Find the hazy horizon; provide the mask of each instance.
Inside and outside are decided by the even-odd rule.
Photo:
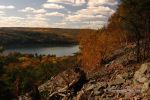
[[[13,27],[9,26],[3,26],[5,27],[0,27],[1,28],[37,28],[41,29],[39,28],[44,29],[52,29],[50,28],[55,29],[88,29],[97,30],[95,28],[87,27],[78,28],[68,27],[35,27],[37,26],[33,27],[35,26],[31,27],[27,27],[21,26],[23,27],[19,26],[21,27],[11,26]]]

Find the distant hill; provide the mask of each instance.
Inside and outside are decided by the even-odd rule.
[[[39,43],[44,44],[72,44],[77,43],[77,36],[80,32],[82,30],[78,29],[68,29],[52,28],[30,28],[14,27],[5,27],[0,28],[0,45],[12,45],[29,44],[41,44]]]

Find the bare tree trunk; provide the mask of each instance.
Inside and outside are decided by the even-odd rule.
[[[137,49],[136,53],[137,55],[137,62],[140,62],[140,55],[141,57],[140,50],[140,39],[138,38],[136,43]]]

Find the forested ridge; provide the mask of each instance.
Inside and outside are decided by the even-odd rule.
[[[77,41],[76,36],[79,34],[80,30],[81,29],[69,29],[53,28],[31,28],[25,27],[27,28],[21,27],[1,27],[0,30],[0,45],[10,45],[8,46],[15,45],[19,45],[24,44],[22,45],[33,44],[56,44],[54,45],[63,44],[61,45],[66,44],[74,44],[76,43],[77,45]]]

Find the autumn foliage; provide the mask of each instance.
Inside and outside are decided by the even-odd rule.
[[[150,8],[148,4],[150,4],[149,0],[121,0],[121,2],[116,11],[109,19],[108,21],[108,25],[106,27],[102,28],[99,30],[87,30],[81,31],[81,33],[79,36],[79,40],[81,48],[81,54],[79,57],[79,59],[82,65],[85,69],[89,69],[91,70],[99,68],[103,63],[107,61],[109,54],[120,47],[122,47],[128,45],[128,43],[131,43],[136,45],[136,49],[133,51],[136,55],[136,60],[137,62],[141,62],[150,57],[150,28],[149,30],[150,22]]]
[[[100,65],[104,63],[104,62],[108,57],[111,52],[120,46],[120,42],[118,41],[119,39],[119,35],[112,34],[107,30],[104,28],[103,28],[99,30],[86,30],[82,31],[79,37],[80,44],[81,54],[79,57],[79,61],[80,60],[82,65],[84,68],[85,69],[90,70],[94,70],[98,68],[99,68]]]

